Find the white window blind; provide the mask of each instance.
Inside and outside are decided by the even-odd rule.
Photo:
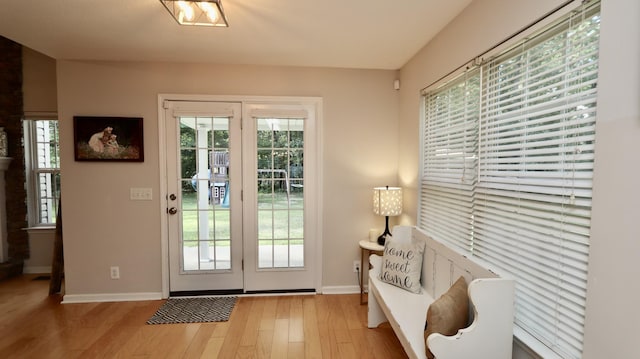
[[[590,3],[494,58],[483,63],[477,75],[472,71],[425,95],[424,151],[419,225],[434,237],[466,251],[473,256],[492,265],[501,273],[516,278],[516,325],[563,358],[581,358],[582,348],[590,229],[591,199],[595,131],[599,25],[599,3]],[[467,105],[477,102],[476,112],[469,111]],[[456,108],[443,111],[443,102]],[[465,173],[473,166],[477,176]],[[476,133],[476,142],[465,135]],[[457,139],[456,146],[449,139]],[[452,88],[466,89],[456,92]]]
[[[425,96],[425,116],[430,120],[425,123],[423,136],[424,150],[423,156],[420,210],[421,226],[432,229],[432,235],[442,239],[464,250],[471,250],[473,243],[472,224],[473,195],[477,180],[478,129],[480,91],[480,78],[478,68],[467,72],[435,92]]]

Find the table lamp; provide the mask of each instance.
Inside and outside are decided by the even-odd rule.
[[[384,187],[377,187],[373,189],[373,210],[375,214],[387,217],[386,218],[386,222],[385,231],[379,236],[377,241],[379,245],[384,245],[387,237],[392,235],[389,230],[389,216],[396,216],[402,214],[402,189],[398,187],[392,187],[386,186]]]

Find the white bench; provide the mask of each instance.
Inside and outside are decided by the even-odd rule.
[[[424,332],[428,307],[445,292],[462,275],[468,284],[468,293],[470,300],[470,325],[453,336],[446,336],[439,334],[432,334],[427,338],[430,349],[437,359],[468,359],[472,358],[512,359],[514,295],[514,280],[499,278],[496,274],[445,245],[432,239],[419,229],[407,226],[396,226],[393,231],[394,239],[409,240],[413,237],[426,242],[423,260],[421,283],[422,293],[416,294],[383,282],[379,278],[382,256],[372,255],[370,261],[372,268],[369,273],[368,316],[368,328],[375,328],[384,322],[389,322],[409,358],[426,358]]]

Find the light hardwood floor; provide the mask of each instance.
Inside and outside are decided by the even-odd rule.
[[[359,305],[359,295],[311,295],[264,297],[240,297],[228,322],[191,324],[145,325],[146,320],[151,317],[164,301],[121,302],[77,304],[60,304],[61,296],[48,296],[48,280],[34,280],[32,275],[0,281],[0,358],[225,358],[407,358],[399,342],[387,324],[373,330],[366,328],[367,307]]]

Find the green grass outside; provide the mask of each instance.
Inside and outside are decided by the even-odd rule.
[[[272,198],[271,193],[258,193],[258,213],[259,245],[274,245],[302,244],[304,236],[303,229],[303,209],[302,192],[291,192],[288,204],[286,192],[275,192]],[[182,195],[183,208],[182,213],[184,246],[198,246],[198,213],[208,216],[209,230],[209,239],[216,242],[215,246],[230,246],[230,209],[216,204],[210,212],[211,207],[207,207],[204,211],[198,211],[196,192],[186,193]]]

